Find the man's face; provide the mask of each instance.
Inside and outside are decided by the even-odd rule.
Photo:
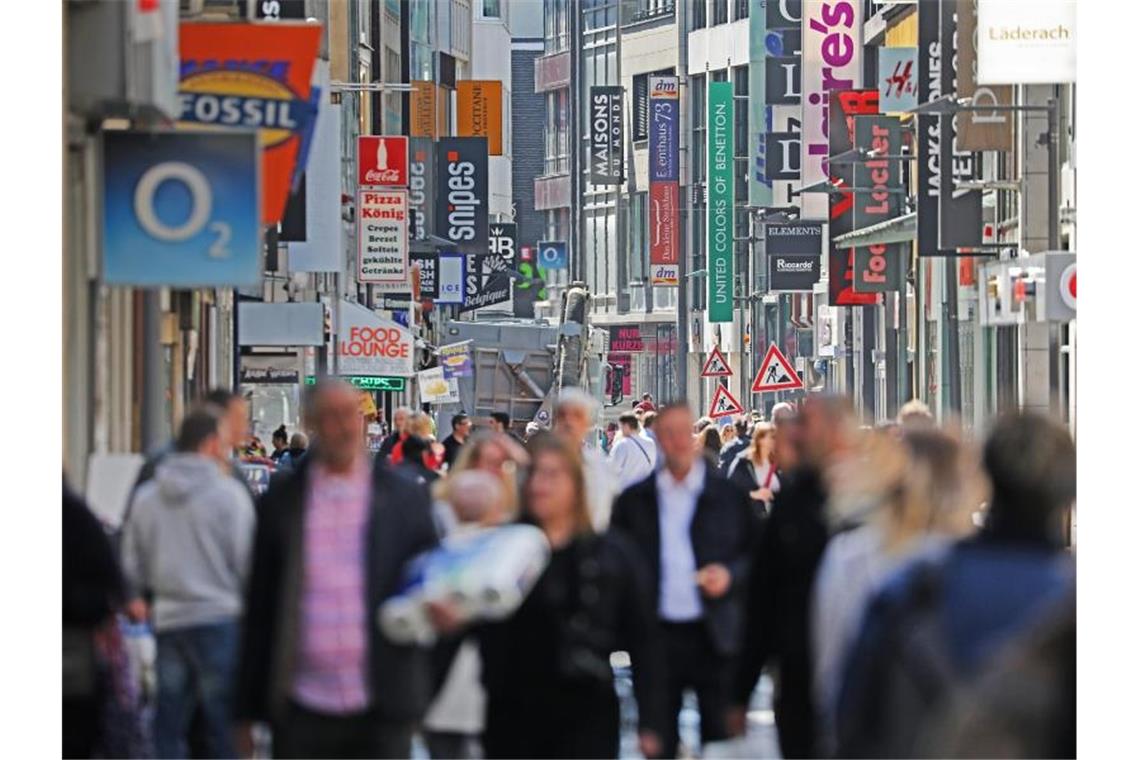
[[[471,423],[470,419],[465,419],[460,422],[458,422],[454,428],[455,435],[459,438],[465,438],[468,434],[471,428]]]
[[[665,457],[666,464],[670,469],[687,470],[693,463],[695,456],[692,430],[694,423],[692,414],[684,409],[677,408],[669,410],[657,418],[654,429],[658,444]]]
[[[815,467],[821,467],[827,464],[840,432],[836,427],[838,423],[829,419],[821,404],[809,403],[804,405],[799,421],[797,433],[799,453],[804,462]]]
[[[558,407],[555,418],[555,431],[578,443],[584,442],[591,425],[589,415],[586,409],[576,404],[565,404]]]
[[[500,433],[505,432],[503,424],[499,420],[495,418],[490,418],[489,423],[489,427],[493,432]]]
[[[349,467],[359,453],[363,443],[363,419],[360,411],[358,397],[352,388],[336,386],[326,390],[316,402],[314,427],[322,458],[334,467],[343,468]]]
[[[220,428],[221,444],[228,450],[235,448],[242,444],[249,436],[249,410],[248,403],[242,398],[235,398],[227,405],[225,414]]]

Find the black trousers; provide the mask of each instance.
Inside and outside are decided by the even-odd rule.
[[[704,622],[672,623],[662,621],[661,625],[668,669],[666,682],[667,734],[662,737],[664,758],[676,758],[679,740],[678,719],[681,711],[684,690],[691,689],[696,693],[700,714],[701,744],[728,739],[726,716],[729,704],[731,660],[717,652]]]
[[[569,687],[565,684],[551,684],[548,690],[533,690],[527,694],[505,699],[489,695],[483,739],[484,758],[617,758],[620,750],[620,708],[613,686],[610,682],[583,688]]]
[[[813,758],[818,756],[815,740],[815,727],[810,660],[806,654],[783,657],[776,672],[773,707],[781,754],[783,758],[790,760],[798,758]]]
[[[322,714],[292,703],[284,720],[273,726],[273,754],[275,758],[405,758],[411,757],[412,724],[395,723],[384,721],[372,711],[344,716]]]

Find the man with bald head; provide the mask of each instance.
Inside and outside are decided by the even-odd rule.
[[[385,600],[396,593],[405,562],[437,543],[427,489],[380,463],[373,467],[364,448],[364,426],[357,390],[339,380],[322,380],[308,392],[304,407],[305,422],[317,441],[295,470],[275,479],[262,499],[248,593],[236,714],[240,720],[272,723],[275,754],[280,757],[409,757],[413,729],[425,710],[431,689],[427,652],[386,640],[371,617]]]

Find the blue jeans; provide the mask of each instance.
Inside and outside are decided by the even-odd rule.
[[[207,758],[236,758],[232,732],[232,706],[239,640],[239,623],[236,620],[157,633],[157,667],[158,695],[155,722],[155,742],[158,758],[184,758],[188,756],[186,738],[196,704],[202,719]]]

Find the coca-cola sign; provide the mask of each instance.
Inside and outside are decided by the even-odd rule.
[[[364,187],[407,187],[409,179],[408,137],[403,136],[360,136],[358,140],[358,152],[359,184]]]

